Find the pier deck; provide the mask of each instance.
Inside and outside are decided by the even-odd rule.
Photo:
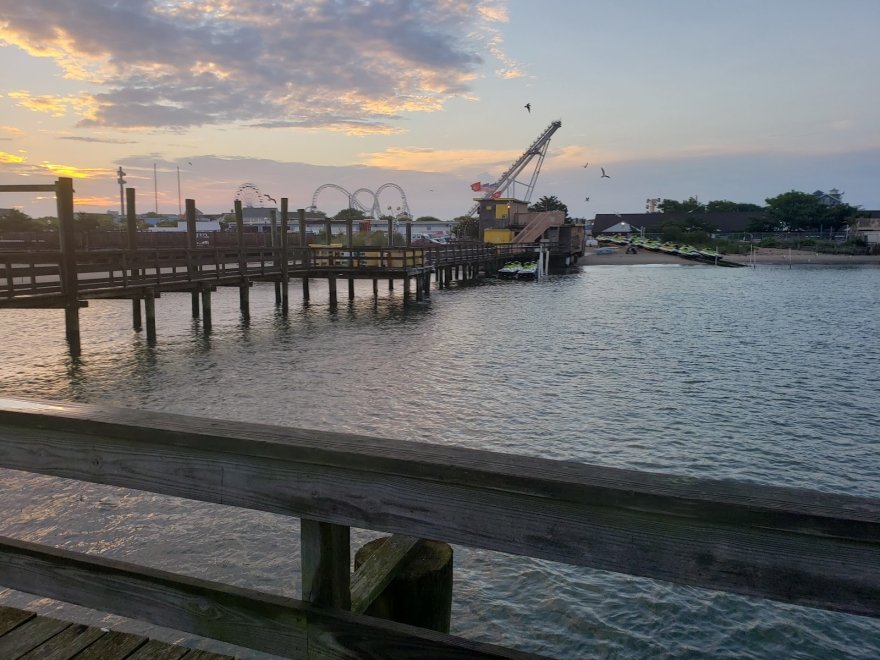
[[[15,608],[0,606],[0,657],[9,659],[36,660],[140,660],[227,660],[235,656],[214,653],[152,639],[144,636],[60,620]]]

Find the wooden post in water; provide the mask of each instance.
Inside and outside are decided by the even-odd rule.
[[[282,313],[286,315],[288,310],[289,302],[289,235],[288,231],[289,225],[288,198],[285,197],[281,199],[281,234],[280,238],[281,248],[281,295]]]
[[[137,251],[137,221],[135,188],[126,188],[126,214],[128,262],[130,266],[130,280],[139,279],[140,269]],[[133,295],[132,300],[132,323],[134,331],[141,331],[142,327],[141,306],[141,295]]]
[[[269,212],[271,232],[270,240],[270,244],[273,249],[273,265],[277,264],[279,243],[276,209],[272,208]],[[274,281],[275,304],[278,305],[281,303],[281,281]]]
[[[449,544],[421,539],[401,563],[396,576],[362,613],[368,615],[446,633],[450,628],[453,581],[453,552]],[[354,568],[356,572],[369,558],[382,554],[392,537],[382,537],[369,542],[355,553]]]
[[[72,178],[63,177],[56,180],[56,200],[59,223],[59,239],[61,255],[61,286],[65,299],[64,305],[65,315],[65,332],[71,355],[77,358],[81,353],[80,329],[78,313],[79,309],[78,294],[78,278],[76,258],[76,236],[74,224],[73,197],[74,192]]]
[[[298,215],[304,260],[311,260],[311,251],[306,242],[306,222],[304,209],[298,209]],[[302,279],[302,294],[304,302],[309,302],[310,298],[308,273],[306,272]],[[309,263],[302,264],[306,270],[312,265]]]
[[[353,253],[353,220],[350,216],[346,221],[346,245],[348,252],[348,266],[350,269],[355,267],[355,259]],[[353,277],[348,277],[348,297],[350,301],[354,299],[355,295],[355,285]]]
[[[146,332],[148,342],[155,342],[157,337],[156,330],[155,299],[155,291],[151,288],[145,289],[144,302],[146,321]]]
[[[305,518],[300,520],[301,534],[302,593],[304,600],[318,607],[327,607],[350,611],[351,604],[350,583],[350,527],[320,522]]]
[[[193,261],[193,256],[192,252],[195,248],[197,243],[196,228],[196,213],[195,200],[189,199],[185,199],[185,211],[187,227],[187,263],[188,273],[190,280],[195,279],[196,273],[196,267]],[[191,302],[192,318],[199,318],[199,292],[198,287],[194,287],[191,292]]]
[[[211,300],[211,290],[210,285],[204,283],[199,284],[202,306],[202,312],[203,330],[204,334],[209,334],[212,329]]]
[[[235,200],[234,205],[236,220],[239,276],[241,277],[239,284],[240,310],[242,315],[245,320],[249,320],[249,290],[250,284],[247,275],[247,260],[246,256],[244,234],[243,213],[241,200]]]

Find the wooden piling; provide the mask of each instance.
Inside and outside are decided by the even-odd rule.
[[[330,306],[336,306],[338,302],[337,289],[337,278],[333,274],[328,277],[329,299]]]
[[[300,230],[301,242],[301,246],[303,249],[304,259],[310,258],[310,253],[307,247],[305,209],[298,209],[298,215]],[[302,291],[303,301],[307,303],[310,299],[308,273],[302,279]],[[308,269],[312,264],[302,264]]]
[[[273,250],[273,262],[278,259],[278,249],[280,243],[278,233],[278,223],[276,215],[276,209],[272,208],[269,212],[271,230],[270,243]],[[275,304],[280,305],[282,301],[281,286],[280,280],[274,281]]]
[[[155,294],[154,290],[150,288],[144,292],[144,302],[146,321],[146,332],[148,342],[155,342],[157,338],[156,327],[155,300]]]
[[[190,280],[196,279],[197,267],[193,263],[191,251],[195,249],[197,244],[196,225],[196,213],[195,200],[191,199],[185,199],[185,213],[187,228],[187,267]],[[199,301],[199,290],[194,288],[191,292],[191,312],[193,318],[198,318],[200,314]]]
[[[140,296],[134,296],[132,299],[132,318],[133,330],[137,332],[142,331],[142,324]]]
[[[281,256],[281,293],[282,313],[286,314],[288,310],[289,300],[289,235],[288,231],[289,225],[288,198],[284,197],[281,200],[281,226],[280,230]]]
[[[200,288],[202,307],[203,332],[207,334],[211,332],[212,328],[211,301],[211,290],[209,285],[202,284]]]
[[[137,234],[136,197],[135,188],[126,188],[126,214],[128,261],[130,265],[130,277],[135,280],[142,275],[137,252],[138,247]]]
[[[453,580],[453,552],[449,544],[421,539],[401,564],[396,576],[364,612],[368,615],[446,633],[450,627]],[[375,554],[382,553],[389,537],[383,537],[369,542],[356,552],[354,560],[355,571]]]
[[[250,284],[247,275],[247,259],[245,246],[244,233],[243,212],[241,200],[235,200],[234,206],[236,222],[238,260],[239,271],[241,278],[239,285],[240,310],[244,319],[249,319],[250,315],[249,308],[249,290]]]
[[[81,353],[81,342],[80,337],[78,291],[78,276],[76,258],[76,234],[74,224],[73,199],[73,182],[71,178],[62,177],[56,181],[56,200],[59,223],[59,239],[61,255],[61,287],[65,300],[64,304],[65,314],[65,332],[71,355],[77,358]]]

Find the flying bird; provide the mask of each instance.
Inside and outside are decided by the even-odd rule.
[[[604,168],[600,168],[602,173],[600,178],[610,178],[610,176],[606,174]]]
[[[530,103],[526,103],[524,107],[525,107],[530,114],[531,108],[531,107]]]
[[[582,167],[587,168],[589,164],[589,163],[587,163]]]
[[[266,194],[266,199],[276,204],[277,204],[277,200],[267,195]]]
[[[586,197],[585,200],[587,202],[589,202],[590,201],[590,197]]]

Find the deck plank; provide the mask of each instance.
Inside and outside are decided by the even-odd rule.
[[[12,630],[0,638],[0,658],[19,658],[46,642],[73,624],[66,622],[41,616],[35,616]]]
[[[123,660],[148,641],[145,637],[138,635],[111,630],[73,657],[77,660]]]
[[[18,626],[35,616],[33,613],[5,606],[0,606],[0,636],[4,635]]]
[[[106,634],[102,629],[82,624],[72,624],[59,633],[55,635],[39,646],[22,656],[21,660],[68,660]]]

